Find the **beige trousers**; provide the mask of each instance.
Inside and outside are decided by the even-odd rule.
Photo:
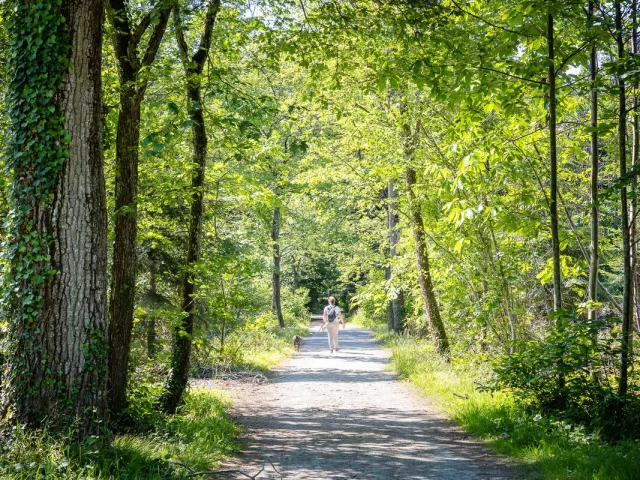
[[[339,322],[337,319],[333,322],[327,322],[326,327],[328,335],[329,347],[331,349],[338,349],[338,338],[339,326]]]

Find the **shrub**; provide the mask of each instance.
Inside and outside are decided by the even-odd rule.
[[[614,385],[618,350],[617,333],[617,322],[613,319],[588,320],[563,313],[555,318],[545,337],[539,340],[522,341],[515,344],[515,352],[501,359],[495,369],[495,375],[489,389],[494,391],[509,388],[525,406],[540,412],[558,414],[562,417],[611,432],[619,428],[611,414],[616,398]],[[631,402],[627,405],[631,412],[635,408]]]

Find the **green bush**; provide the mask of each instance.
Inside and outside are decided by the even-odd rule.
[[[282,303],[283,315],[285,319],[285,323],[295,323],[309,318],[310,313],[306,306],[309,300],[309,290],[305,288],[298,288],[295,292],[287,285],[282,285]]]
[[[619,426],[614,425],[611,413],[616,400],[614,380],[618,353],[616,322],[607,319],[589,320],[564,314],[555,319],[544,339],[516,342],[514,353],[503,358],[495,368],[495,376],[490,386],[491,391],[509,388],[523,404],[534,411],[557,414],[564,418],[606,430],[618,430]]]

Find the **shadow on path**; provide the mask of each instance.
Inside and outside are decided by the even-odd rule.
[[[257,478],[326,479],[490,479],[494,480],[524,478],[516,466],[507,463],[484,448],[482,444],[472,440],[436,411],[432,411],[403,383],[397,381],[396,375],[384,369],[388,356],[364,329],[340,330],[340,353],[329,354],[325,333],[306,338],[301,352],[279,369],[270,384],[238,390],[234,414],[238,422],[247,427],[246,448],[239,460],[243,470],[257,472],[265,459],[271,460],[282,476],[269,467]]]

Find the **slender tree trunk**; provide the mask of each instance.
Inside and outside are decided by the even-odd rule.
[[[637,177],[635,173],[632,180],[632,189],[633,195],[631,201],[631,232],[630,236],[631,248],[631,263],[633,296],[632,301],[634,306],[633,311],[635,319],[636,330],[640,321],[640,284],[638,276],[637,227],[638,203],[636,196],[637,194]],[[640,154],[640,119],[638,116],[638,110],[640,106],[639,98],[637,93],[640,87],[640,83],[636,75],[634,81],[634,85],[632,127],[632,156],[631,163],[633,171],[637,168]],[[638,55],[638,36],[637,13],[637,0],[633,0],[632,5],[632,29],[631,50],[634,55]]]
[[[424,226],[419,204],[415,196],[413,189],[416,183],[416,172],[411,166],[407,166],[405,173],[406,184],[415,248],[419,283],[431,336],[437,352],[442,355],[448,355],[449,351],[449,345],[443,321],[442,321],[434,290],[430,272],[426,238],[424,231]]]
[[[622,184],[620,193],[621,207],[621,222],[623,249],[623,300],[622,305],[623,311],[621,320],[622,324],[619,383],[618,388],[619,399],[624,403],[628,388],[628,367],[631,345],[631,323],[632,319],[631,308],[632,293],[631,270],[631,254],[629,232],[629,219],[627,193],[627,186]],[[619,97],[619,177],[624,178],[627,170],[626,165],[626,93],[624,80],[620,75],[618,79]],[[625,52],[622,27],[622,17],[620,0],[614,1],[615,11],[616,41],[618,49],[618,59],[621,64],[625,58]]]
[[[392,300],[389,300],[390,296],[392,272],[392,268],[391,266],[393,245],[392,247],[391,231],[389,229],[391,218],[391,209],[389,195],[389,185],[391,182],[390,180],[386,188],[382,189],[380,196],[387,200],[387,225],[389,240],[389,246],[387,264],[384,269],[385,281],[387,297],[386,317],[387,323],[387,327],[389,331],[394,331],[394,324]]]
[[[176,35],[187,79],[187,94],[189,109],[189,116],[192,123],[193,145],[193,161],[195,168],[192,178],[192,197],[186,272],[183,280],[182,321],[175,331],[170,373],[161,400],[162,408],[168,413],[173,414],[182,401],[187,384],[194,323],[196,312],[196,290],[195,273],[192,269],[200,262],[204,205],[205,176],[207,153],[207,140],[205,120],[203,115],[201,91],[201,76],[211,44],[212,30],[220,4],[220,0],[213,0],[208,7],[203,33],[196,53],[190,59],[188,54],[189,50],[184,37],[178,7],[174,11]]]
[[[396,247],[400,238],[400,232],[397,227],[398,223],[397,203],[398,193],[392,180],[388,181],[388,190],[387,194],[388,202],[388,221],[389,243],[389,256],[390,262],[396,255]],[[388,322],[389,328],[396,332],[400,332],[404,330],[405,325],[403,316],[404,310],[404,297],[402,291],[399,291],[397,297],[390,301],[387,310]],[[392,268],[388,266],[390,280],[392,276]]]
[[[110,409],[116,414],[126,407],[126,390],[131,337],[132,336],[136,273],[137,206],[136,201],[138,178],[138,146],[140,131],[140,105],[141,97],[134,88],[125,88],[120,95],[120,106],[118,118],[115,173],[115,198],[116,214],[114,230],[115,237],[111,278],[109,322],[109,365]]]
[[[183,290],[182,307],[183,317],[181,323],[175,328],[171,368],[163,397],[163,408],[168,413],[174,413],[181,402],[187,384],[194,322],[196,314],[196,291],[195,274],[192,269],[200,261],[202,230],[203,204],[203,195],[207,146],[206,129],[201,107],[200,86],[189,89],[190,118],[193,122],[192,129],[193,135],[194,161],[196,168],[192,178],[192,197],[187,260],[187,269],[183,281]]]
[[[299,287],[300,276],[299,271],[299,267],[296,259],[292,259],[292,268],[293,282],[292,289],[293,287],[293,292],[296,293]]]
[[[591,173],[590,180],[591,202],[591,227],[590,250],[589,287],[588,289],[589,301],[593,303],[597,302],[597,285],[599,262],[599,216],[598,193],[599,159],[599,150],[598,133],[596,129],[598,125],[598,96],[596,80],[597,74],[597,49],[594,41],[591,49],[590,58],[591,102],[590,124],[592,128],[591,137]],[[588,22],[590,28],[593,24],[594,6],[594,1],[589,1]],[[596,310],[593,306],[588,312],[589,319],[596,319]]]
[[[64,0],[58,5],[54,2],[16,2],[13,14],[9,91],[12,125],[8,165],[13,171],[11,198],[16,224],[10,238],[8,279],[21,295],[14,298],[10,314],[12,341],[10,346],[6,393],[18,421],[32,427],[69,425],[80,420],[80,427],[86,432],[97,432],[107,413],[106,326],[106,206],[103,168],[101,81],[103,2],[99,0]],[[35,272],[25,278],[20,274],[25,264]],[[24,96],[27,87],[37,94]]]
[[[279,239],[281,216],[281,207],[275,207],[273,215],[272,230],[271,234],[273,253],[272,293],[272,310],[278,321],[280,327],[284,328],[285,326],[281,305],[281,259]]]
[[[511,292],[507,278],[502,258],[499,248],[497,240],[495,235],[493,223],[489,220],[489,226],[493,248],[495,253],[494,257],[497,257],[497,262],[498,272],[500,276],[500,281],[502,289],[504,310],[509,323],[510,342],[509,349],[509,353],[513,355],[516,336],[516,318],[513,311],[513,302],[511,296]],[[486,201],[486,196],[484,200]]]
[[[392,300],[388,302],[386,310],[387,326],[390,331],[394,331],[394,324],[393,311]],[[390,284],[392,272],[391,271],[391,266],[387,265],[384,270],[385,276],[385,282],[388,287]]]
[[[556,112],[556,77],[554,55],[554,19],[550,12],[547,17],[548,29],[548,58],[549,108],[550,168],[550,214],[552,239],[553,273],[554,311],[556,311],[562,308],[561,290],[561,271],[559,229],[557,206],[557,150],[556,143],[557,129],[556,125],[557,121]]]
[[[147,354],[148,358],[152,359],[155,358],[156,344],[157,333],[156,332],[156,321],[155,314],[146,319],[146,334]],[[158,297],[157,296],[157,290],[156,275],[155,271],[152,271],[150,281],[150,290],[154,298]]]
[[[107,14],[113,29],[112,41],[116,55],[121,92],[116,140],[115,183],[115,216],[113,266],[111,275],[109,325],[109,406],[114,415],[120,414],[126,406],[126,389],[134,307],[137,259],[136,247],[137,221],[138,154],[140,131],[140,109],[147,87],[147,70],[154,61],[168,22],[171,6],[161,1],[151,10],[142,16],[137,26],[131,26],[127,0],[107,0]],[[138,53],[141,40],[150,27],[153,27],[147,39],[145,52]]]

